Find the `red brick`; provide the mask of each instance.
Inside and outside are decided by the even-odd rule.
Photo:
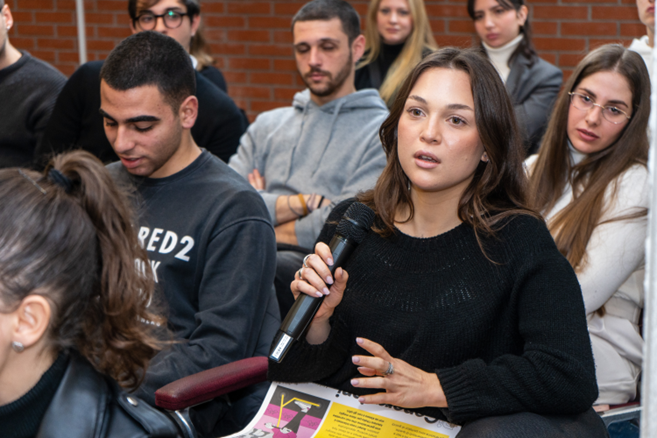
[[[225,79],[227,83],[235,85],[236,84],[243,84],[247,83],[247,74],[243,72],[236,72],[226,71],[224,72],[223,72]]]
[[[60,71],[67,77],[73,74],[76,69],[76,65],[68,65],[56,64],[55,67]]]
[[[250,101],[250,109],[254,111],[262,112],[286,106],[289,106],[284,103],[279,102],[263,101]]]
[[[271,98],[270,87],[252,87],[232,86],[230,89],[230,93],[231,97],[236,98],[243,97],[265,99]]]
[[[97,0],[97,10],[102,11],[120,11],[124,12],[127,17],[127,2],[124,0]]]
[[[475,38],[473,37],[460,36],[440,35],[435,35],[438,45],[442,47],[447,46],[454,46],[464,48],[470,47],[474,44]]]
[[[246,53],[245,45],[241,44],[210,44],[210,47],[213,53],[217,54],[230,55],[241,55]]]
[[[609,44],[620,44],[627,47],[631,42],[633,38],[620,38],[615,38],[606,39],[598,38],[593,38],[589,39],[589,50],[592,50],[602,45]]]
[[[97,13],[85,13],[85,20],[86,24],[108,24],[113,23],[115,17],[111,14]]]
[[[292,100],[294,96],[299,90],[295,88],[294,89],[286,88],[276,88],[274,91],[274,98],[277,100],[283,100],[292,101]]]
[[[277,71],[289,71],[296,72],[297,68],[296,61],[295,61],[291,59],[275,59],[274,61],[273,59],[274,65],[274,70]]]
[[[230,27],[237,27],[242,28],[246,26],[246,21],[243,17],[237,16],[213,16],[209,17],[205,16],[203,19],[207,27],[223,27],[221,28]]]
[[[31,55],[37,58],[47,62],[52,63],[56,61],[56,55],[54,50],[31,50]]]
[[[54,8],[54,4],[53,0],[20,0],[19,5],[20,3],[20,10],[51,10]]]
[[[250,82],[254,84],[276,84],[291,85],[293,82],[293,76],[288,73],[250,73]]]
[[[253,44],[248,47],[248,51],[249,55],[255,55],[278,56],[292,56],[292,47],[288,45],[257,44]]]
[[[27,35],[42,36],[54,36],[54,26],[50,25],[34,25],[20,24],[20,23],[16,26],[20,35],[29,36]]]
[[[14,22],[17,23],[30,24],[34,22],[34,17],[32,12],[22,11],[12,11],[12,14]],[[0,4],[2,4],[1,1]]]
[[[88,40],[87,42],[87,46],[88,50],[109,51],[113,50],[114,46],[115,48],[115,44],[113,41],[93,40]]]
[[[567,82],[567,81],[572,74],[573,72],[573,70],[569,69],[562,69],[563,75],[563,83]]]
[[[271,62],[269,59],[247,58],[229,58],[229,65],[231,69],[246,70],[271,70]]]
[[[56,28],[58,37],[77,37],[78,33],[77,31],[77,27],[72,25],[58,25]],[[86,34],[87,38],[92,37],[95,33],[95,27],[91,26],[86,26]]]
[[[639,37],[646,34],[646,28],[644,24],[640,23],[620,23],[620,35],[628,37]]]
[[[227,9],[228,13],[241,14],[271,14],[271,6],[270,2],[253,2],[238,0],[232,0],[227,5]]]
[[[207,27],[203,31],[203,32],[206,38],[206,41],[224,41],[225,39],[225,30],[221,29],[217,29],[211,28],[209,31]]]
[[[286,17],[261,17],[248,17],[248,24],[249,28],[282,28],[289,29],[291,25],[291,19]]]
[[[208,13],[216,13],[223,14],[224,12],[224,4],[222,3],[206,1],[201,6],[201,11],[204,17]]]
[[[534,38],[533,40],[535,45],[538,50],[546,50],[569,51],[581,51],[586,49],[586,41],[583,39],[561,38]]]
[[[75,12],[76,8],[76,4],[75,0],[56,0],[56,4],[55,8],[60,11],[69,10]],[[87,0],[85,3],[85,11],[93,10],[95,6],[91,0]]]
[[[561,0],[563,4],[564,3],[617,3],[617,0]],[[597,4],[592,6],[597,7]]]
[[[617,35],[618,29],[617,23],[591,22],[563,22],[561,25],[561,36],[580,35],[584,36],[593,35],[612,36]]]
[[[619,7],[597,6],[592,8],[592,19],[595,20],[601,19],[602,20],[638,20],[638,15],[637,8],[629,6]]]
[[[291,31],[289,30],[286,30],[282,31],[273,31],[273,42],[278,43],[280,43],[292,46],[293,42],[293,36]]]
[[[274,12],[277,16],[284,15],[288,15],[293,16],[306,2],[299,2],[295,3],[274,3]]]
[[[22,49],[32,51],[35,46],[36,42],[34,38],[16,37],[12,37],[11,40],[12,45],[19,49]]]
[[[125,27],[105,27],[97,26],[97,36],[103,38],[118,38],[123,39],[131,35],[132,33],[130,29]]]
[[[363,16],[367,13],[368,5],[366,4],[353,4],[354,9],[358,12],[359,15]]]
[[[71,39],[51,38],[39,38],[37,41],[37,46],[41,49],[75,49],[75,41]]]
[[[79,54],[76,52],[59,52],[58,54],[58,58],[59,62],[78,62],[79,60]]]
[[[237,41],[266,42],[270,41],[270,31],[240,30],[232,30],[227,32],[228,41]]]
[[[445,21],[443,20],[430,20],[430,25],[433,32],[434,33],[441,33],[445,32]]]
[[[531,24],[532,30],[533,35],[556,35],[558,28],[558,23],[554,22],[532,22]]]
[[[436,5],[426,4],[427,13],[431,17],[469,17],[465,3],[460,5],[448,4]]]
[[[475,32],[474,26],[472,20],[448,20],[448,33],[467,33],[471,34]]]
[[[562,6],[534,6],[533,18],[538,19],[588,19],[588,7]]]
[[[47,23],[73,23],[75,22],[73,13],[63,12],[36,12],[36,22],[40,24]]]
[[[559,63],[560,67],[576,67],[579,62],[583,59],[585,55],[584,53],[576,54],[571,54],[563,53],[559,55]]]

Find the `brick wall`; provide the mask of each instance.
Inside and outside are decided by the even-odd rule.
[[[304,86],[296,73],[291,46],[290,19],[303,3],[280,0],[258,1],[236,0],[201,0],[205,31],[218,67],[222,70],[229,84],[229,93],[252,118],[262,111],[289,104],[293,94]],[[645,34],[645,29],[638,20],[634,0],[535,0],[530,4],[530,16],[534,29],[534,42],[542,57],[563,69],[566,75],[587,52],[601,44],[619,42],[628,45],[633,37]],[[11,43],[51,63],[68,76],[74,71],[78,63],[75,0],[5,0],[12,10],[16,23],[10,33]],[[85,0],[89,60],[103,59],[118,41],[130,34],[126,0]],[[467,14],[464,0],[424,0],[438,44],[466,47],[476,43],[473,25]],[[352,5],[364,16],[368,0],[351,0]]]

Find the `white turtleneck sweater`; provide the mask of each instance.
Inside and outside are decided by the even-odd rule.
[[[633,51],[639,54],[643,59],[647,67],[650,76],[652,76],[652,53],[653,49],[648,44],[649,39],[647,35],[645,35],[638,39],[634,39],[628,49]]]
[[[593,339],[594,355],[596,357],[596,344],[600,342],[608,345],[621,357],[630,362],[636,374],[641,370],[643,341],[638,329],[639,316],[644,302],[644,256],[647,233],[647,216],[638,219],[615,221],[601,224],[594,229],[586,249],[586,264],[576,273],[581,286],[588,321],[589,331]],[[634,165],[610,184],[606,191],[604,212],[601,221],[633,213],[640,209],[649,207],[649,172],[643,165]],[[621,369],[608,376],[598,374],[598,381],[601,391],[600,397],[596,403],[623,403],[634,397],[631,385],[619,386],[614,394],[614,380],[630,381],[635,377],[625,369]],[[548,222],[573,200],[572,187],[568,184],[554,208],[544,216]],[[571,162],[575,166],[587,157],[570,146]],[[533,154],[524,162],[530,175],[538,156]],[[603,306],[606,313],[602,317],[595,312]],[[603,388],[612,388],[606,397]],[[617,190],[613,197],[614,185]],[[603,370],[604,366],[598,366],[599,370]]]
[[[501,79],[505,84],[510,72],[510,68],[508,62],[513,53],[519,45],[523,38],[523,34],[519,34],[518,36],[503,46],[496,48],[491,47],[484,42],[482,43],[490,60],[500,75]]]

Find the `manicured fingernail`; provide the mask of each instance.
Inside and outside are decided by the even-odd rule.
[[[363,339],[361,338],[357,338],[356,341],[358,344],[363,344]]]
[[[332,264],[334,263],[332,258],[328,258],[327,261],[328,265],[330,266],[334,265]]]
[[[322,297],[325,296],[321,293],[323,292],[317,291],[315,293],[317,297]]]
[[[366,403],[365,402],[365,398],[363,397],[361,397],[357,400],[362,404]]]
[[[330,293],[328,288],[324,287],[326,288],[323,288],[324,295],[328,295]]]
[[[353,356],[352,358],[352,362],[358,364],[356,363],[360,363],[360,358],[357,356]]]
[[[358,386],[359,384],[359,380],[357,379],[352,379],[351,382],[352,386]]]
[[[332,280],[331,276],[327,276],[326,278],[326,282],[330,285],[333,284],[333,278]]]

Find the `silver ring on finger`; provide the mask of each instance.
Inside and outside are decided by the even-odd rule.
[[[303,258],[303,267],[308,268],[310,267],[307,264],[307,260],[310,259],[308,258],[314,254],[309,254],[307,255]]]
[[[302,270],[305,268],[302,268],[304,267],[300,268],[297,272],[299,276],[299,280],[303,280],[302,274]]]
[[[392,363],[390,362],[388,362],[389,365],[387,369],[383,374],[384,377],[394,374],[394,368]]]

